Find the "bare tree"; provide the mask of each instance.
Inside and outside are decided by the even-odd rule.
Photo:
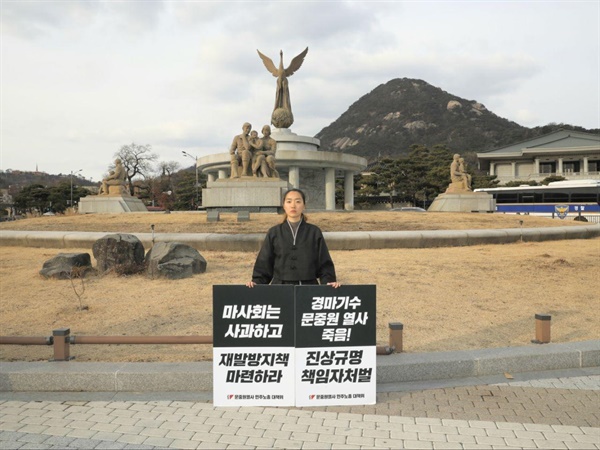
[[[134,188],[132,179],[138,175],[146,177],[149,176],[152,169],[152,163],[158,159],[158,154],[152,153],[150,145],[137,145],[133,143],[129,145],[122,146],[119,151],[115,153],[115,157],[120,158],[126,170],[126,176],[128,181],[130,194],[134,196]]]
[[[173,182],[173,178],[176,178],[176,172],[179,168],[180,164],[175,161],[160,161],[157,165],[156,169],[157,173],[153,181],[152,192],[152,197],[158,199],[159,205],[168,210],[172,209],[175,201],[175,190]]]
[[[170,178],[174,172],[178,170],[180,166],[179,162],[173,161],[162,161],[158,163],[158,167],[159,176],[166,177]]]

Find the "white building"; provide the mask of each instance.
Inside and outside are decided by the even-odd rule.
[[[486,171],[491,175],[497,175],[497,179],[502,183],[517,180],[527,180],[540,181],[549,176],[555,175],[564,177],[570,180],[585,179],[600,179],[600,136],[596,134],[564,130],[560,130],[555,132],[532,139],[496,149],[487,152],[477,153],[480,169]]]

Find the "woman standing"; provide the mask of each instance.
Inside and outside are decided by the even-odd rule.
[[[284,194],[283,205],[286,216],[282,223],[271,228],[268,232],[255,263],[252,278],[246,285],[251,288],[258,284],[276,284],[309,285],[326,284],[336,288],[342,285],[336,281],[335,268],[321,231],[317,226],[307,223],[303,213],[305,208],[305,195],[300,189],[291,189]]]

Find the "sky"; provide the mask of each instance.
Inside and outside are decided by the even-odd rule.
[[[491,112],[529,128],[555,122],[591,128],[600,128],[600,1],[280,1],[17,1],[1,0],[0,85],[0,169],[69,174],[77,172],[94,181],[102,180],[120,147],[130,144],[150,145],[161,161],[175,161],[185,168],[195,164],[182,150],[197,158],[226,151],[246,120],[258,131],[269,122],[274,103],[276,79],[266,70],[258,56],[257,49],[279,64],[279,50],[284,51],[284,66],[308,46],[309,50],[301,68],[289,79],[291,103],[295,121],[290,130],[300,135],[313,136],[344,113],[354,102],[378,86],[396,78],[419,78],[452,94],[484,104]]]

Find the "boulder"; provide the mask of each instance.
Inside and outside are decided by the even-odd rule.
[[[39,272],[43,277],[48,278],[67,279],[81,277],[85,276],[87,272],[92,271],[91,259],[89,253],[59,253],[54,257],[44,262],[43,267]]]
[[[144,247],[140,240],[135,236],[130,234],[110,234],[96,241],[93,245],[93,254],[97,262],[97,267],[98,271],[103,272],[113,270],[118,274],[133,274],[138,273],[144,270]]]
[[[146,256],[147,273],[150,278],[157,278],[162,277],[172,279],[178,279],[190,277],[194,274],[206,272],[207,262],[196,249],[190,246],[176,242],[160,242],[155,244]]]

